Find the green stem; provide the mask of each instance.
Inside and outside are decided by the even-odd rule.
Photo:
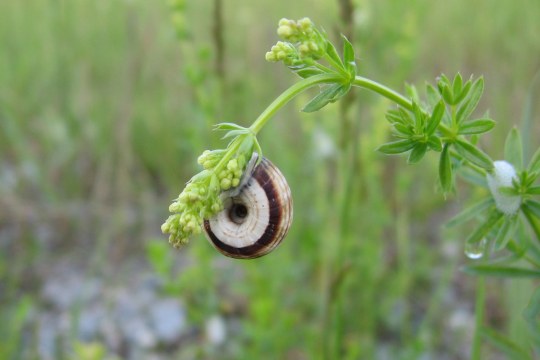
[[[393,90],[379,83],[369,79],[360,76],[356,76],[353,82],[353,85],[367,89],[379,94],[394,102],[408,110],[412,111],[412,101],[404,96]]]
[[[316,85],[327,83],[334,83],[341,80],[341,76],[334,73],[332,74],[322,74],[313,76],[302,80],[296,83],[287,89],[270,104],[258,117],[249,128],[252,134],[255,135],[261,130],[269,119],[281,108],[285,105],[297,95],[306,90]],[[213,170],[215,173],[219,173],[237,151],[245,138],[241,135],[234,139],[232,143],[228,146],[227,151]]]
[[[269,119],[282,107],[300,93],[313,86],[324,83],[333,83],[338,82],[343,78],[335,73],[333,74],[323,74],[317,75],[301,80],[286,90],[278,97],[264,110],[250,127],[249,129],[256,135],[264,126]]]
[[[476,289],[477,289],[476,297],[475,314],[476,315],[475,322],[475,331],[473,339],[471,354],[471,360],[481,360],[481,333],[483,325],[484,320],[485,308],[485,280],[483,276],[478,277]]]

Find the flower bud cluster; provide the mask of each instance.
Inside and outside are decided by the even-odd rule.
[[[315,27],[312,21],[308,18],[304,18],[297,21],[286,19],[279,20],[277,34],[287,42],[278,42],[266,55],[266,60],[274,62],[283,61],[287,66],[295,65],[304,59],[309,58],[316,60],[320,59],[326,53],[326,41],[324,37]]]
[[[265,59],[270,62],[274,62],[283,61],[284,64],[288,66],[294,66],[301,63],[300,55],[295,47],[290,43],[279,41],[272,47],[270,51],[265,54]]]
[[[223,209],[223,205],[219,196],[220,192],[238,186],[246,164],[246,158],[243,154],[230,159],[222,169],[217,169],[216,167],[225,154],[225,150],[218,150],[214,151],[205,151],[197,160],[205,169],[190,180],[178,198],[170,206],[168,211],[172,213],[161,227],[162,232],[170,234],[169,241],[174,247],[179,247],[187,243],[188,239],[191,235],[200,233],[203,220],[211,217]]]

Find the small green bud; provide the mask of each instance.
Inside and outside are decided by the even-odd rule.
[[[217,202],[216,202],[212,204],[211,209],[214,213],[215,213],[219,212],[222,208],[221,204]]]
[[[298,25],[301,27],[303,31],[312,31],[313,25],[312,21],[309,18],[305,17],[298,21]]]
[[[220,183],[222,191],[223,190],[228,190],[231,186],[231,180],[228,178],[223,178]]]
[[[274,53],[272,52],[267,52],[265,55],[265,60],[270,62],[274,62],[278,61]]]
[[[232,187],[237,187],[239,184],[240,180],[237,178],[233,178],[232,181]]]
[[[167,220],[165,223],[161,225],[161,230],[163,234],[168,233],[170,228],[170,224]]]
[[[229,173],[225,170],[223,170],[219,173],[218,177],[220,180],[226,178],[228,174]]]
[[[227,169],[233,171],[237,169],[238,169],[238,163],[236,159],[232,159],[228,162],[227,167]]]
[[[300,45],[299,45],[298,49],[301,55],[305,55],[309,53],[310,50],[310,46],[308,44],[304,43]]]
[[[285,39],[289,38],[294,32],[294,31],[288,24],[286,25],[279,26],[277,32],[278,36],[279,36]]]

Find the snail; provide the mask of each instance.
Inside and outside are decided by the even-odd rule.
[[[282,172],[264,157],[257,165],[258,154],[254,153],[247,166],[239,185],[235,188],[222,193],[223,210],[210,219],[204,220],[203,229],[207,238],[214,247],[223,254],[229,257],[241,259],[250,259],[260,257],[267,254],[280,244],[290,228],[293,215],[291,191]]]

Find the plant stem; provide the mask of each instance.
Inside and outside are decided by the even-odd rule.
[[[412,101],[408,99],[404,96],[389,88],[379,83],[369,79],[360,76],[356,76],[353,82],[353,85],[367,89],[379,94],[394,102],[408,110],[412,111]]]
[[[309,88],[318,84],[339,82],[342,79],[339,75],[335,74],[322,74],[313,76],[302,80],[293,85],[286,90],[271,103],[259,116],[249,128],[256,135],[264,126],[269,119],[282,107],[300,93]]]
[[[334,83],[339,81],[343,78],[337,74],[333,73],[331,74],[322,74],[303,79],[290,87],[286,90],[271,103],[258,117],[249,128],[252,134],[256,135],[264,126],[269,119],[281,108],[285,105],[297,95],[313,86],[326,83]],[[228,146],[227,151],[213,170],[217,174],[239,149],[245,137],[241,135],[234,139],[232,143]]]
[[[478,277],[476,288],[477,290],[476,296],[475,313],[476,316],[475,321],[475,332],[474,334],[471,352],[471,360],[481,360],[481,333],[483,325],[484,320],[485,306],[485,280],[483,276]]]

